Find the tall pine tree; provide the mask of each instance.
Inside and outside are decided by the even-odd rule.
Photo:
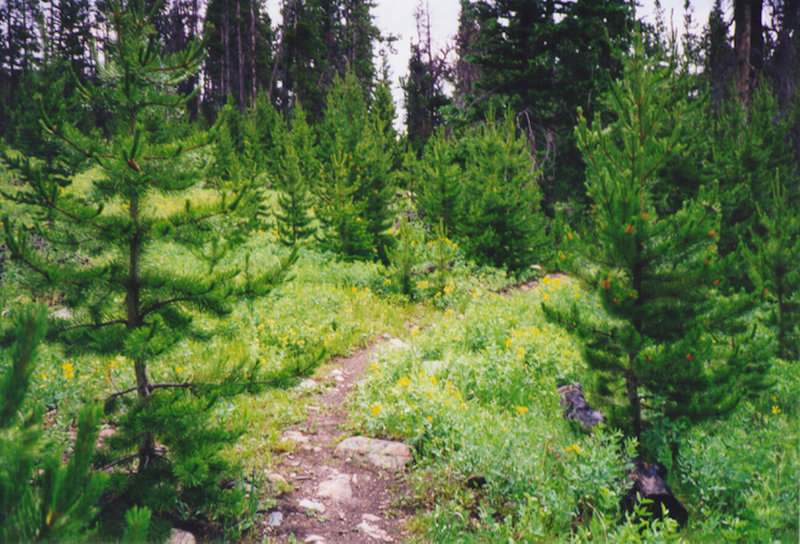
[[[208,136],[185,126],[187,96],[176,93],[176,86],[198,71],[203,49],[197,41],[181,52],[162,56],[158,37],[142,2],[114,0],[107,3],[112,42],[99,69],[99,83],[82,89],[88,107],[96,105],[109,111],[108,138],[44,119],[47,137],[68,156],[88,160],[97,175],[86,191],[74,191],[73,178],[41,161],[8,158],[26,182],[12,198],[38,207],[50,221],[39,223],[35,232],[58,254],[74,254],[77,258],[57,259],[30,246],[28,235],[4,217],[4,239],[12,258],[28,266],[46,283],[64,294],[64,303],[72,308],[71,317],[54,319],[53,332],[68,352],[87,351],[125,357],[131,363],[130,388],[112,394],[106,408],[116,412],[117,433],[107,441],[106,468],[134,465],[113,473],[112,490],[130,503],[150,506],[155,513],[170,512],[182,501],[194,515],[220,513],[241,498],[241,493],[219,485],[232,472],[219,453],[222,446],[236,437],[236,431],[213,422],[208,413],[218,395],[243,391],[258,374],[254,361],[248,370],[228,369],[212,381],[157,383],[151,377],[150,364],[186,336],[207,337],[209,333],[194,326],[195,314],[226,315],[236,298],[264,293],[280,271],[252,274],[241,272],[225,257],[243,238],[250,218],[262,199],[253,186],[239,183],[222,192],[204,188]]]
[[[736,319],[743,308],[742,302],[726,296],[725,261],[717,255],[721,210],[714,189],[701,189],[677,211],[659,213],[654,197],[665,180],[658,177],[659,168],[673,153],[681,153],[681,139],[689,137],[680,122],[686,106],[673,79],[673,67],[645,57],[642,43],[636,43],[632,56],[627,60],[623,78],[612,85],[603,102],[614,121],[605,126],[598,115],[591,124],[582,118],[575,134],[587,165],[587,191],[593,205],[594,230],[577,242],[578,254],[575,271],[590,282],[612,319],[600,323],[573,307],[572,313],[558,313],[547,307],[548,314],[578,332],[583,339],[588,363],[601,373],[609,390],[621,383],[624,388],[630,428],[637,437],[643,429],[644,398],[650,398],[646,405],[672,419],[714,417],[733,408],[742,397],[760,387],[766,358],[747,352],[759,348],[745,338],[746,328]]]

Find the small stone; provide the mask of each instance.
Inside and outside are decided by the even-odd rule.
[[[400,470],[413,460],[412,449],[404,443],[360,436],[354,436],[344,440],[335,447],[334,456],[348,458],[352,458],[371,463],[376,466],[389,470]]]
[[[322,536],[316,535],[310,535],[304,539],[305,544],[306,543],[324,543],[324,539]]]
[[[169,540],[167,544],[196,544],[196,539],[192,533],[175,528],[174,527],[171,531]]]
[[[282,441],[287,442],[293,442],[299,444],[306,444],[309,442],[309,438],[302,433],[298,431],[292,430],[287,430],[282,435]]]
[[[376,526],[370,524],[364,521],[363,521],[355,527],[360,530],[373,539],[382,541],[387,542],[392,542],[393,540],[391,536],[389,536],[387,532],[380,528]]]
[[[283,518],[283,514],[279,511],[271,511],[268,516],[268,527],[278,527],[281,525]]]
[[[273,472],[269,472],[265,470],[265,479],[269,482],[275,486],[280,486],[287,485],[286,479],[281,475],[277,473]]]
[[[373,514],[365,513],[366,514],[362,514],[362,520],[369,522],[376,523],[374,522],[379,522],[383,519]]]
[[[351,479],[353,484],[358,484],[358,476],[357,474],[353,474]]]
[[[397,338],[393,338],[387,342],[387,346],[391,349],[398,350],[405,350],[409,349],[409,345],[405,342]]]
[[[329,498],[335,501],[345,501],[352,498],[352,489],[350,485],[350,478],[348,475],[335,472],[325,480],[318,485],[317,496],[323,498]]]
[[[298,506],[308,511],[313,511],[322,514],[326,511],[326,507],[322,503],[308,499],[303,499],[298,502]]]
[[[301,391],[308,392],[312,392],[318,389],[318,383],[314,380],[309,378],[304,380],[297,386]]]

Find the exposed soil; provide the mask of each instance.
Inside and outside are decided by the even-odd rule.
[[[261,523],[261,536],[277,542],[288,542],[292,534],[298,542],[351,543],[360,542],[399,542],[404,540],[404,524],[411,513],[409,508],[403,506],[403,497],[408,496],[408,489],[402,474],[390,472],[362,462],[334,457],[333,450],[341,440],[350,436],[345,425],[348,414],[347,397],[366,370],[369,359],[376,346],[372,344],[349,357],[333,360],[332,368],[324,379],[328,387],[311,402],[308,419],[284,434],[298,446],[284,456],[276,471],[292,485],[293,490],[279,497],[278,504]],[[320,483],[332,481],[343,482],[345,496],[348,486],[352,493],[350,498],[319,497]],[[313,501],[312,507],[299,505],[304,501]]]

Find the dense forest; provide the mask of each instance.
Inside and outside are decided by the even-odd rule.
[[[280,0],[280,21],[271,20],[266,0],[5,0],[0,9],[0,541],[165,541],[176,526],[210,540],[271,541],[263,520],[281,491],[260,477],[281,453],[275,437],[298,419],[307,399],[297,385],[334,359],[389,334],[405,338],[378,354],[350,401],[348,426],[370,436],[403,440],[415,449],[402,507],[414,510],[405,537],[420,542],[687,541],[795,542],[799,533],[800,407],[800,3],[788,0],[716,0],[707,21],[693,21],[692,0],[687,0],[678,33],[661,11],[648,23],[635,2],[616,0],[461,0],[457,34],[436,51],[428,4],[419,2],[407,71],[401,79],[405,119],[397,120],[388,63],[397,39],[378,30],[372,0]],[[592,419],[570,422],[577,397]]]

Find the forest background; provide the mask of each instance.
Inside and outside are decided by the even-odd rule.
[[[3,139],[0,280],[4,356],[0,496],[0,540],[152,537],[177,521],[231,537],[244,533],[245,492],[233,485],[244,459],[229,451],[245,430],[228,426],[222,413],[267,390],[285,385],[376,332],[359,313],[403,313],[419,303],[445,324],[424,338],[427,348],[378,367],[355,402],[354,426],[414,443],[422,469],[433,471],[445,509],[421,516],[420,532],[438,542],[470,531],[477,540],[502,531],[510,538],[651,539],[791,539],[795,529],[797,453],[800,220],[798,212],[800,5],[788,1],[715,3],[699,33],[687,14],[679,38],[663,20],[640,22],[633,3],[598,0],[463,1],[453,46],[435,51],[426,6],[420,3],[403,89],[404,121],[398,124],[386,60],[393,40],[376,28],[372,2],[359,0],[284,0],[278,25],[262,1],[6,1],[0,7],[0,135]],[[663,464],[694,516],[688,528],[620,505],[632,455]],[[595,434],[556,421],[555,387],[578,379],[607,415],[608,427]],[[568,280],[542,278],[542,288],[508,307],[480,300],[482,292],[536,279],[542,270],[568,274]],[[447,355],[458,361],[437,380],[415,380],[422,361]],[[486,474],[487,488],[478,495],[441,478],[450,472]],[[440,411],[456,388],[462,406],[479,406],[481,417]],[[535,462],[498,451],[552,451],[559,452]],[[326,289],[352,289],[344,306],[322,294]],[[100,424],[115,430],[98,452],[93,445]],[[563,351],[555,356],[535,337],[544,330]],[[284,300],[296,308],[276,320],[270,312]],[[74,431],[65,459],[55,437]],[[421,480],[417,491],[421,510],[431,506]],[[34,371],[38,344],[46,371]],[[536,477],[542,467],[562,478]],[[471,436],[471,447],[451,437]]]

